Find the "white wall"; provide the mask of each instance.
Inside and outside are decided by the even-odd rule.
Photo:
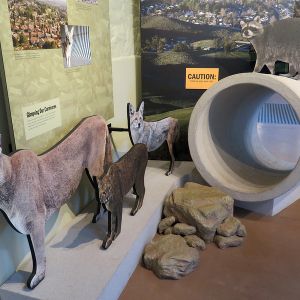
[[[114,103],[115,117],[110,121],[114,127],[127,127],[127,102],[130,102],[136,106],[140,99],[141,95],[141,84],[140,80],[141,68],[140,45],[140,21],[139,8],[140,1],[134,0],[110,0],[110,11],[111,41],[112,61],[113,83]],[[113,133],[113,140],[119,152],[124,153],[132,146],[127,133]]]

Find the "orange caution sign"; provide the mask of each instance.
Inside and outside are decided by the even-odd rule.
[[[219,81],[219,68],[186,68],[186,89],[207,89],[211,87],[211,86]]]

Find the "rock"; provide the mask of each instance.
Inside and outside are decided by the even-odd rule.
[[[240,224],[240,226],[238,230],[237,231],[236,235],[240,237],[246,237],[247,233],[246,228],[243,224]]]
[[[159,233],[163,233],[166,229],[174,224],[176,220],[174,216],[170,216],[161,220],[158,226],[158,231]]]
[[[197,248],[201,250],[205,250],[206,249],[206,245],[204,241],[202,239],[195,235],[187,235],[189,236],[185,236],[184,238],[189,247]]]
[[[241,237],[235,236],[225,237],[220,235],[216,235],[214,240],[217,246],[222,249],[230,247],[236,247],[241,245],[243,241],[243,238]]]
[[[183,223],[177,223],[173,228],[173,234],[183,235],[184,236],[191,235],[195,233],[196,233],[196,228],[187,224]]]
[[[233,208],[234,202],[232,198],[217,189],[218,188],[209,187],[194,183],[186,183],[184,187],[176,189],[166,200],[164,206],[164,216],[174,216],[179,222],[186,223],[197,228],[197,235],[207,242],[213,241],[217,227],[227,218],[233,215]]]
[[[226,237],[232,236],[236,234],[241,224],[241,222],[237,219],[233,217],[229,217],[221,224],[217,227],[217,232],[218,234],[223,236]]]
[[[188,246],[184,238],[177,235],[170,234],[168,235],[158,235],[153,239],[151,243],[146,246],[143,257],[146,268],[152,270],[159,278],[174,279],[178,279],[188,274],[194,270],[198,266],[199,262],[199,252],[195,249]]]
[[[169,228],[165,229],[164,233],[163,231],[164,235],[172,234],[173,232],[173,227],[167,227]]]

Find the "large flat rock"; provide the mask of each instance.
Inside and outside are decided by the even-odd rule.
[[[191,225],[197,228],[197,235],[198,235],[207,242],[212,242],[216,232],[217,227],[227,218],[233,215],[234,200],[229,196],[225,194],[216,188],[197,184],[195,183],[186,183],[183,188],[177,188],[166,200],[164,206],[164,213],[165,217],[174,216],[177,221]]]
[[[146,267],[154,272],[159,278],[168,279],[179,279],[190,273],[196,269],[199,263],[199,251],[193,248],[188,246],[184,238],[178,235],[169,234],[171,235],[157,235],[145,248],[145,252],[143,258]]]

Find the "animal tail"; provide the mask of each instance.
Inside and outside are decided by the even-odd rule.
[[[112,151],[111,140],[110,133],[108,127],[106,129],[106,141],[105,150],[104,167],[104,173],[106,173],[107,172],[109,168],[112,163]]]

